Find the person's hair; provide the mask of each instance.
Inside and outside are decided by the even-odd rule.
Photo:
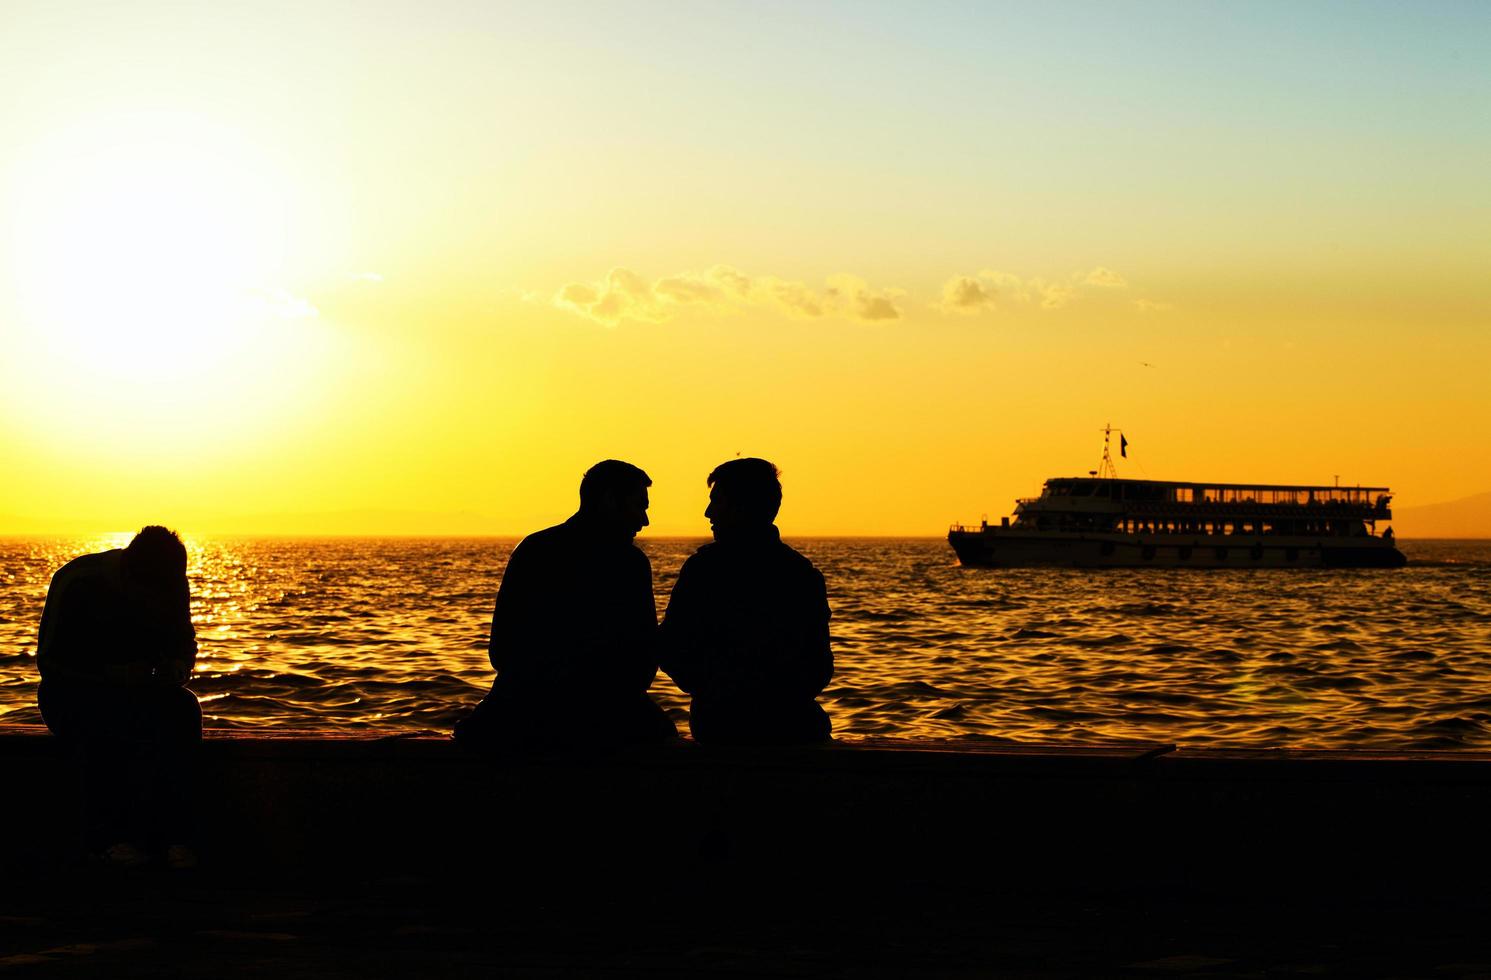
[[[652,481],[645,471],[634,465],[620,460],[608,459],[595,464],[584,473],[579,490],[581,507],[585,508],[596,504],[603,498],[620,499],[640,488],[651,486]]]
[[[126,548],[124,557],[128,574],[133,578],[153,582],[164,582],[185,576],[187,564],[187,551],[177,533],[163,526],[151,525],[143,528],[137,533]]]
[[[739,458],[720,464],[707,476],[707,486],[720,488],[732,506],[748,517],[769,522],[774,520],[780,508],[782,493],[778,468],[769,461],[758,458]]]

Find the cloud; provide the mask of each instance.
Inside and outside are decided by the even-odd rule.
[[[942,289],[942,296],[939,308],[945,312],[963,314],[973,314],[994,306],[998,290],[994,285],[985,283],[975,276],[956,276],[945,283]]]
[[[663,299],[655,294],[651,285],[633,271],[619,267],[611,270],[603,282],[598,284],[568,283],[559,290],[554,299],[555,305],[573,311],[605,325],[614,327],[625,319],[656,323],[668,317]]]
[[[825,294],[826,304],[833,311],[866,321],[887,321],[900,319],[901,312],[894,302],[905,293],[898,289],[874,290],[863,279],[850,275],[839,275],[830,278]]]
[[[1034,293],[1038,297],[1041,308],[1051,310],[1063,308],[1071,303],[1078,295],[1077,289],[1070,284],[1056,283],[1050,283],[1040,280],[1032,280],[1031,287]]]
[[[590,286],[582,283],[570,283],[561,288],[556,298],[556,302],[582,312],[586,311],[595,304],[599,297],[599,292]]]
[[[1033,308],[1051,311],[1062,309],[1080,301],[1093,289],[1112,290],[1128,288],[1127,278],[1111,268],[1099,266],[1086,273],[1075,273],[1057,281],[1039,278],[1023,279],[1011,273],[987,269],[981,270],[975,275],[957,275],[944,282],[940,300],[932,306],[942,313],[968,315],[999,309]]]
[[[1146,299],[1135,299],[1133,304],[1141,313],[1163,312],[1175,309],[1172,303],[1154,301]]]
[[[821,317],[825,311],[824,304],[816,293],[800,282],[786,282],[771,278],[760,280],[759,290],[763,292],[782,308],[791,313],[807,317]]]
[[[1120,274],[1106,267],[1097,266],[1086,276],[1085,283],[1088,285],[1107,288],[1126,288],[1128,284],[1126,279]]]
[[[871,321],[900,319],[901,313],[891,298],[884,296],[873,296],[865,295],[855,298],[856,313],[860,318]]]
[[[349,278],[355,281],[371,283],[382,283],[386,280],[382,274],[371,271],[364,271],[350,274]]]
[[[724,299],[724,292],[719,286],[703,278],[689,275],[676,275],[658,280],[653,287],[654,292],[663,299],[676,304],[720,304]]]
[[[731,313],[749,309],[772,309],[791,317],[813,319],[833,317],[871,323],[903,320],[906,291],[895,288],[875,288],[858,276],[843,274],[829,277],[821,287],[768,275],[753,276],[729,265],[715,265],[702,272],[685,271],[651,281],[624,267],[613,268],[601,282],[566,282],[548,302],[612,328],[625,321],[661,322],[685,312]],[[1023,278],[1008,272],[984,269],[973,275],[958,274],[946,280],[932,308],[940,313],[967,316],[993,311],[1033,310],[1058,311],[1101,293],[1129,289],[1127,278],[1110,267],[1097,266],[1086,272],[1077,272],[1060,279]],[[1144,313],[1168,309],[1170,305],[1149,300],[1133,300],[1135,308]]]
[[[737,298],[743,299],[749,296],[753,285],[751,278],[739,270],[725,265],[716,265],[710,269],[706,275],[710,280],[719,284]]]
[[[753,277],[731,266],[715,265],[703,273],[683,272],[650,282],[628,268],[614,268],[601,283],[571,282],[561,287],[553,299],[554,305],[613,327],[625,320],[661,322],[686,309],[723,312],[751,307],[773,308],[792,316],[810,318],[834,316],[871,322],[893,321],[903,316],[897,301],[906,294],[898,289],[875,289],[858,277],[847,275],[832,276],[821,290],[804,283],[770,276]]]

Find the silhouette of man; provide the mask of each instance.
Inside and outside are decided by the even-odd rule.
[[[528,535],[512,551],[495,601],[488,656],[497,673],[491,692],[454,730],[456,740],[477,751],[598,746],[657,741],[677,735],[674,725],[646,693],[656,674],[656,614],[649,559],[634,543],[634,535],[647,524],[649,476],[640,468],[618,460],[605,460],[591,467],[581,479],[579,511],[563,523]]]
[[[830,615],[824,579],[807,558],[782,542],[774,522],[782,499],[778,469],[765,459],[745,458],[722,463],[709,474],[710,500],[706,513],[716,540],[699,548],[682,566],[661,626],[662,668],[691,698],[690,730],[700,743],[783,744],[828,740],[832,724],[815,699],[834,674],[828,627]]]
[[[196,751],[201,739],[201,712],[195,695],[183,686],[192,673],[197,646],[190,616],[186,550],[177,534],[161,526],[146,526],[122,549],[83,555],[65,564],[51,580],[39,629],[37,657],[39,671],[38,704],[47,727],[67,745],[80,766],[84,846],[110,864],[127,867],[147,863],[147,849],[164,850],[166,862],[173,867],[191,867],[196,861],[188,845],[192,831],[191,785]]]

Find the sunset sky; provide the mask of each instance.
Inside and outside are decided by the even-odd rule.
[[[734,454],[767,456],[783,468],[785,533],[939,535],[949,522],[1003,514],[1047,478],[1096,468],[1105,422],[1124,429],[1132,449],[1120,475],[1148,478],[1391,485],[1402,507],[1491,492],[1491,5],[1484,3],[329,3],[178,4],[6,0],[0,29],[0,531],[108,530],[161,521],[195,532],[524,533],[568,515],[581,471],[601,457],[627,458],[653,475],[653,534],[707,533],[705,473]]]

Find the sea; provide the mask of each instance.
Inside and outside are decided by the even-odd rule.
[[[830,594],[835,677],[821,697],[838,735],[1044,742],[1158,741],[1190,746],[1415,749],[1491,748],[1491,541],[1400,540],[1409,566],[1395,570],[985,569],[961,567],[943,539],[788,539],[825,574]],[[200,650],[193,682],[207,726],[228,729],[331,729],[401,733],[446,732],[490,687],[486,646],[493,599],[514,539],[219,539],[189,539],[192,609]],[[75,555],[124,545],[127,534],[87,538],[0,538],[0,724],[36,724],[36,631],[51,573]],[[642,537],[637,542],[651,558],[660,617],[681,564],[703,541]],[[651,692],[686,732],[687,698],[660,673]],[[562,725],[567,705],[554,703],[555,722]]]

